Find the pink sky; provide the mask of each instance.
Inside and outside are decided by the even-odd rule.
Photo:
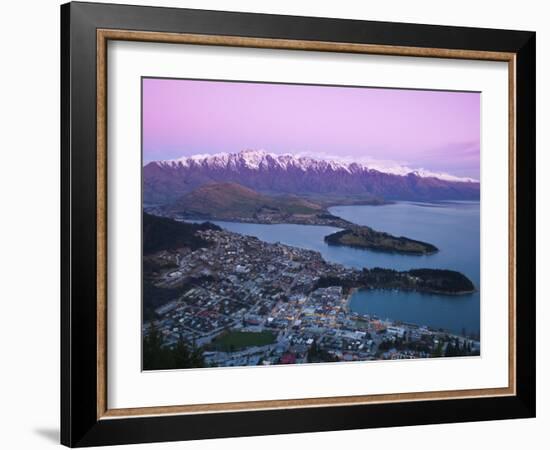
[[[379,166],[394,166],[399,165],[479,179],[480,93],[370,88],[320,86],[144,78],[143,83],[143,156],[144,162],[208,153],[235,152],[246,149],[261,149],[274,153],[302,153],[321,158],[342,158],[352,160],[371,161]]]

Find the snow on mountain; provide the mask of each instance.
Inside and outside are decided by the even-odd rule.
[[[199,167],[217,169],[239,170],[240,167],[252,170],[268,170],[272,168],[285,169],[293,168],[306,172],[310,170],[321,172],[331,171],[336,172],[340,171],[352,174],[372,170],[383,173],[404,176],[411,174],[424,178],[437,178],[441,180],[457,182],[478,182],[474,179],[456,176],[441,172],[434,172],[424,169],[415,169],[405,166],[384,167],[374,163],[350,162],[345,160],[329,159],[318,159],[307,156],[296,156],[289,154],[276,154],[258,150],[247,149],[237,153],[200,154],[176,159],[154,162],[160,166],[173,168],[184,167]]]
[[[440,200],[479,200],[479,182],[442,173],[435,173],[422,169],[413,169],[406,167],[378,167],[375,163],[328,158],[320,159],[305,155],[275,154],[260,150],[245,150],[237,153],[200,154],[173,160],[150,162],[143,168],[144,200],[151,203],[161,203],[170,202],[206,184],[219,183],[236,183],[260,193],[303,196],[312,196],[316,198],[381,199],[427,201]]]

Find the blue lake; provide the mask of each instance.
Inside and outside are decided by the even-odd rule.
[[[258,224],[223,222],[215,222],[227,230],[253,236],[270,243],[280,242],[289,245],[319,251],[327,261],[357,268],[378,267],[406,270],[413,268],[436,268],[456,270],[468,276],[479,290],[480,286],[480,211],[478,202],[464,202],[424,203],[399,202],[394,204],[379,206],[336,206],[329,209],[332,214],[361,225],[367,225],[377,230],[428,242],[440,248],[438,253],[426,256],[418,256],[379,252],[327,245],[323,240],[326,235],[339,230],[333,227],[286,224]],[[459,333],[463,332],[479,334],[480,326],[480,292],[459,296],[430,295],[411,292],[359,290],[350,299],[350,307],[352,311],[444,329]]]

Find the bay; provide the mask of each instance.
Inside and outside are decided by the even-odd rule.
[[[375,315],[384,319],[396,320],[448,330],[457,333],[480,334],[480,215],[479,202],[451,202],[429,203],[397,202],[392,204],[376,206],[360,205],[331,207],[329,212],[357,224],[369,226],[377,230],[428,242],[437,246],[440,252],[430,255],[406,255],[327,245],[324,240],[325,236],[339,230],[335,227],[289,224],[260,224],[214,221],[220,226],[230,231],[257,237],[266,242],[274,243],[278,242],[296,247],[319,251],[327,261],[361,269],[379,267],[406,270],[413,268],[440,268],[460,271],[470,278],[478,290],[474,293],[460,296],[450,296],[388,290],[357,290],[350,299],[350,309],[357,313]]]
[[[433,295],[414,292],[370,290],[360,290],[354,293],[350,301],[350,309],[355,312],[428,326],[437,329],[441,328],[460,334],[464,333],[478,335],[480,330],[480,215],[479,202],[462,202],[422,203],[400,202],[394,204],[379,206],[338,206],[331,209],[331,213],[345,219],[399,236],[403,235],[410,238],[425,241],[438,246],[439,252],[433,255],[419,256],[369,252],[369,267],[376,266],[401,270],[424,267],[457,270],[469,277],[477,288],[476,293],[458,296]]]

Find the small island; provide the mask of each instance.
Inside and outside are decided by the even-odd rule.
[[[393,252],[417,255],[428,255],[437,252],[438,248],[431,244],[403,237],[397,237],[387,233],[376,231],[369,227],[363,226],[355,226],[355,227],[336,232],[325,237],[324,240],[328,245],[343,246],[387,252]]]

